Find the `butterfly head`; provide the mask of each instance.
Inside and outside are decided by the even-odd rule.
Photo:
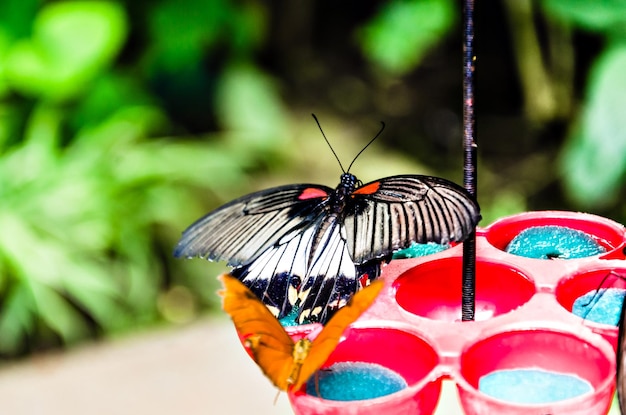
[[[341,176],[340,183],[339,187],[343,187],[350,190],[351,193],[360,183],[360,179],[359,181],[356,176],[350,173],[343,173]]]
[[[312,345],[312,341],[306,337],[304,337],[295,342],[292,353],[295,363],[302,363],[307,356]]]

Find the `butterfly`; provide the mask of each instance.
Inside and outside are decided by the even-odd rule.
[[[241,282],[236,278],[224,273],[219,279],[223,282],[224,289],[218,293],[223,297],[223,308],[230,316],[240,336],[244,339],[244,343],[263,372],[277,388],[283,391],[298,390],[325,362],[337,345],[346,328],[362,314],[374,301],[385,284],[381,281],[375,281],[352,297],[351,301],[334,315],[313,340],[305,337],[294,342],[279,322],[259,299]]]
[[[359,290],[380,275],[381,265],[390,260],[393,252],[416,243],[434,242],[443,244],[461,241],[471,233],[480,219],[479,207],[474,198],[462,187],[442,178],[419,175],[399,175],[376,180],[364,185],[350,172],[351,163],[335,189],[318,184],[296,184],[277,187],[246,195],[214,210],[187,228],[174,251],[176,257],[202,257],[213,261],[224,260],[234,269],[230,272],[252,290],[279,319],[297,309],[297,323],[325,322]]]

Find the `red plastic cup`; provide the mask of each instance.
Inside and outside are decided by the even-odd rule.
[[[614,380],[615,368],[613,352],[608,343],[595,341],[588,336],[570,333],[565,326],[565,330],[550,328],[534,328],[506,331],[485,338],[468,346],[461,355],[460,362],[462,380],[457,382],[460,400],[467,415],[492,414],[504,415],[557,414],[577,415],[604,414],[609,410],[615,388]],[[593,390],[577,397],[555,402],[539,404],[524,404],[508,402],[494,398],[478,390],[479,378],[497,370],[527,369],[536,368],[552,372],[575,375],[589,382]]]
[[[461,311],[461,288],[462,258],[457,256],[429,261],[410,269],[398,276],[393,283],[395,290],[397,303],[408,312],[431,319],[451,322],[460,321]],[[476,321],[486,320],[511,311],[526,303],[535,294],[536,289],[532,280],[522,272],[510,265],[493,261],[483,257],[478,257],[476,265]]]
[[[595,241],[606,249],[606,253],[594,256],[605,259],[626,259],[626,231],[624,226],[606,218],[595,215],[583,213],[562,211],[539,211],[522,213],[497,220],[486,228],[484,233],[488,242],[497,248],[504,251],[511,241],[522,231],[531,227],[542,226],[560,226],[582,231],[592,237]]]
[[[432,414],[436,407],[441,387],[441,380],[434,371],[439,362],[438,354],[431,345],[411,331],[410,327],[399,328],[381,326],[363,327],[359,326],[351,328],[345,337],[330,356],[324,367],[340,362],[360,362],[373,363],[386,367],[403,377],[408,384],[407,388],[392,394],[372,399],[356,401],[333,401],[306,394],[304,388],[288,395],[295,413],[299,415],[330,415],[351,414],[368,415],[391,414]]]
[[[595,264],[589,267],[585,267],[565,277],[559,281],[555,291],[555,295],[558,302],[567,312],[572,312],[574,302],[580,297],[591,291],[604,288],[615,288],[626,289],[626,264],[622,267],[607,267],[603,264],[597,265]],[[594,332],[602,336],[617,350],[618,327],[613,325],[600,323],[581,319],[581,324],[585,324]],[[612,272],[619,274],[622,278],[610,273]]]

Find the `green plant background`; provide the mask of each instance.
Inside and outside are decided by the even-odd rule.
[[[309,115],[315,111],[345,166],[377,130],[381,119],[388,125],[383,137],[356,162],[352,171],[365,181],[392,174],[412,172],[438,175],[461,181],[461,3],[450,0],[279,2],[221,0],[83,1],[3,0],[0,4],[0,357],[8,358],[159,324],[182,324],[218,306],[215,277],[225,265],[172,259],[171,252],[182,230],[208,210],[242,194],[268,186],[302,181],[336,184],[340,170]],[[585,210],[625,222],[626,120],[626,7],[621,1],[543,0],[504,0],[476,10],[478,139],[480,144],[479,193],[485,224],[499,217],[526,210],[543,209]]]

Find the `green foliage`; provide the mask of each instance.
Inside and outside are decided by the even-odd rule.
[[[18,92],[48,99],[66,99],[74,96],[85,88],[87,83],[104,67],[108,66],[119,51],[126,36],[127,29],[123,10],[119,4],[104,2],[60,2],[48,5],[37,15],[32,28],[32,37],[15,42],[5,56],[4,63],[4,74],[9,84]]]
[[[190,65],[194,66],[201,62],[207,48],[220,47],[226,40],[236,56],[245,57],[263,39],[264,23],[262,10],[253,3],[237,5],[228,0],[166,0],[157,3],[149,17],[149,32],[153,41],[154,49],[150,51],[151,56],[156,57],[161,65],[165,66],[169,70],[180,70]]]
[[[202,210],[192,193],[182,191],[179,186],[185,184],[224,186],[241,175],[241,167],[229,160],[219,146],[162,140],[146,140],[165,120],[158,108],[137,106],[122,107],[99,125],[82,130],[68,146],[62,148],[58,145],[60,117],[57,109],[41,105],[31,116],[25,142],[4,153],[0,167],[0,225],[4,231],[0,234],[1,291],[3,299],[0,317],[0,351],[10,353],[21,349],[26,338],[43,340],[42,324],[67,343],[89,334],[88,315],[104,331],[118,330],[139,321],[150,321],[156,318],[155,299],[162,283],[158,259],[155,255],[152,239],[157,225],[183,228],[180,218],[181,205],[197,216]]]
[[[7,2],[0,6],[14,17],[0,28],[0,54],[4,57],[0,69],[0,117],[0,286],[0,355],[10,356],[35,349],[73,342],[96,335],[115,331],[185,314],[168,308],[174,297],[201,304],[212,303],[214,286],[207,281],[211,267],[203,267],[200,273],[183,277],[175,275],[166,283],[172,248],[182,229],[207,210],[204,201],[231,197],[244,180],[244,171],[268,154],[284,136],[284,111],[269,79],[253,67],[238,65],[218,76],[223,78],[215,98],[221,109],[216,118],[226,131],[200,140],[158,138],[171,130],[172,122],[147,87],[141,73],[150,74],[157,68],[199,63],[203,50],[173,46],[202,44],[207,27],[200,14],[194,21],[182,22],[169,31],[164,26],[159,29],[159,43],[146,47],[145,59],[139,59],[133,69],[116,63],[129,34],[127,14],[120,2],[67,2],[49,3],[35,13],[32,3]],[[179,9],[163,1],[154,11],[155,21]],[[249,145],[245,133],[254,130],[259,136],[259,145]],[[252,42],[237,36],[232,42]],[[194,2],[212,7],[213,2]],[[237,15],[238,11],[231,7],[230,14]],[[144,70],[147,61],[153,69]],[[236,148],[239,157],[230,156]]]
[[[279,143],[286,139],[285,134],[287,121],[285,116],[286,110],[276,92],[276,87],[268,77],[252,66],[248,65],[235,64],[227,69],[221,78],[216,95],[216,111],[225,130],[246,146],[246,152],[253,152],[257,150],[264,150],[269,151],[280,147]]]
[[[597,58],[590,72],[586,88],[586,98],[579,116],[568,140],[562,150],[560,168],[564,184],[571,199],[584,208],[612,206],[615,202],[626,176],[626,90],[626,78],[623,73],[626,62],[626,3],[619,0],[611,0],[592,2],[577,0],[545,0],[544,6],[547,13],[568,25],[598,32],[606,38],[606,48]]]
[[[395,0],[385,4],[379,14],[363,28],[360,34],[361,46],[365,55],[374,62],[390,72],[397,74],[403,74],[415,68],[426,53],[438,43],[449,32],[456,18],[456,4],[450,0]]]
[[[579,0],[544,0],[543,5],[548,13],[554,17],[584,29],[598,31],[604,33],[614,33],[624,35],[626,20],[626,3],[622,0],[601,0],[597,1]]]
[[[613,203],[621,187],[626,169],[626,77],[623,72],[626,67],[626,43],[614,45],[603,52],[594,65],[588,84],[586,101],[578,124],[563,150],[561,169],[570,194],[575,201],[583,206],[601,206]]]

